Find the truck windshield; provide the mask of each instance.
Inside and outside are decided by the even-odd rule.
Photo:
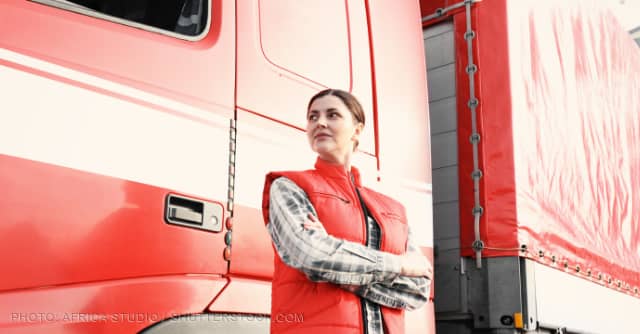
[[[160,1],[146,0],[57,0],[45,1],[39,0],[42,2],[66,5],[66,8],[73,9],[88,10],[104,14],[113,17],[135,22],[153,27],[188,36],[196,36],[202,33],[206,26],[208,15],[208,0],[164,0]]]

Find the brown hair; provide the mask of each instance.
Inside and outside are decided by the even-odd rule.
[[[338,89],[326,89],[321,91],[316,94],[309,100],[307,108],[307,112],[308,112],[313,102],[317,99],[326,96],[335,96],[340,99],[350,112],[356,124],[361,123],[364,127],[365,123],[365,116],[364,111],[362,106],[355,96],[348,92]],[[359,141],[356,140],[353,149],[354,152],[359,145]]]
[[[321,97],[332,95],[338,97],[344,104],[350,112],[356,122],[356,124],[359,123],[365,124],[365,116],[364,111],[360,103],[355,96],[348,92],[338,89],[326,89],[321,91],[316,94],[310,99],[307,107],[307,112],[315,100]]]

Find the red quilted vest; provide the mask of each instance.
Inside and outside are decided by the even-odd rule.
[[[355,190],[357,188],[366,206],[381,228],[381,250],[399,255],[406,251],[408,232],[407,220],[404,208],[400,203],[384,195],[361,186],[358,169],[352,168],[351,172],[354,177],[353,184],[343,167],[330,164],[318,158],[314,170],[287,172],[272,172],[267,175],[263,195],[263,218],[268,223],[269,198],[270,184],[279,177],[285,176],[294,182],[305,191],[317,211],[318,217],[329,234],[339,238],[365,244],[366,234],[366,225],[360,203]],[[303,273],[284,264],[279,257],[274,256],[275,266],[272,287],[271,334],[287,333],[322,334],[326,333],[347,334],[364,333],[361,304],[359,297],[330,283],[316,283],[309,280]],[[404,334],[404,310],[381,307],[386,334]]]

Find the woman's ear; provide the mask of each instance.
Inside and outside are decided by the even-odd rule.
[[[358,123],[355,128],[354,138],[357,139],[363,130],[364,124],[362,123]]]
[[[354,143],[353,151],[355,152],[356,151],[359,144],[359,137],[363,129],[363,123],[358,123],[355,128],[355,130],[354,134],[351,139]]]

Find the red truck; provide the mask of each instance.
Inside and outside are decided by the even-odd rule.
[[[361,99],[370,121],[360,143],[357,162],[368,184],[404,202],[418,243],[435,264],[434,299],[423,308],[407,313],[407,333],[483,333],[634,332],[634,315],[640,313],[640,109],[640,51],[630,37],[608,12],[576,2],[486,0],[482,1],[298,0],[5,0],[0,3],[0,190],[0,333],[268,333],[269,321],[304,322],[304,314],[269,319],[273,251],[259,212],[264,174],[270,170],[309,168],[314,160],[304,134],[306,100],[326,86],[349,90]]]

